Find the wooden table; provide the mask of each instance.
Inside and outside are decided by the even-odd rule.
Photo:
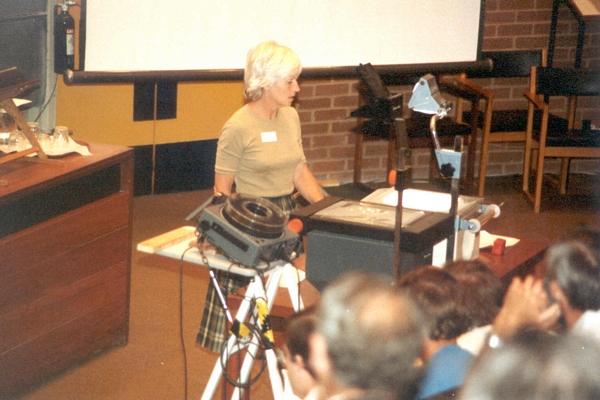
[[[545,251],[549,244],[547,241],[532,239],[521,239],[519,242],[512,246],[506,248],[504,254],[500,255],[493,255],[490,248],[480,250],[480,259],[487,264],[496,276],[500,278],[506,288],[514,277],[518,276],[522,277],[531,274],[535,274],[539,277],[542,272],[543,265],[542,263]],[[281,318],[286,318],[292,315],[294,311],[288,295],[284,293],[285,289],[278,289],[282,292],[277,295],[270,315]],[[318,290],[307,280],[300,281],[300,291],[305,307],[313,305],[317,303],[320,295]],[[229,296],[228,301],[231,308],[235,310],[239,307],[240,299],[238,296]],[[301,270],[305,270],[305,256],[302,256],[294,261],[294,265]]]
[[[523,277],[530,274],[534,274],[539,277],[543,271],[543,266],[542,261],[549,242],[544,240],[530,239],[522,239],[513,246],[507,247],[503,255],[495,255],[491,253],[491,248],[483,249],[480,250],[479,258],[488,264],[490,268],[502,281],[506,288],[515,276]]]
[[[91,143],[88,147],[93,156],[74,154],[60,158],[64,165],[47,165],[20,159],[0,165],[0,178],[8,184],[0,188],[0,398],[13,398],[34,385],[112,346],[126,344],[128,339],[131,253],[131,229],[133,178],[133,150],[125,147]]]

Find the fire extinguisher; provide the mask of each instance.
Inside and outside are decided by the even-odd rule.
[[[74,70],[75,22],[73,18],[69,13],[69,5],[66,0],[64,0],[63,4],[56,6],[57,10],[60,9],[60,13],[55,12],[54,31],[54,65],[55,73],[62,73],[68,69]]]

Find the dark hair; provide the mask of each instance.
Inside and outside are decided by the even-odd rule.
[[[464,303],[467,311],[472,321],[473,327],[485,326],[492,323],[503,304],[504,288],[499,278],[495,276],[488,266],[478,260],[464,260],[460,261],[453,261],[445,264],[444,270],[448,272],[461,284]]]
[[[593,228],[589,226],[584,224],[580,224],[568,233],[563,239],[566,240],[579,240],[584,242],[584,243],[597,251],[600,251],[600,228]]]
[[[581,310],[595,310],[600,309],[600,249],[597,245],[597,235],[595,239],[593,234],[584,234],[582,230],[578,235],[572,235],[551,245],[546,256],[546,268],[545,277],[547,281],[556,281],[558,285],[565,294],[571,307]]]
[[[316,322],[315,307],[310,307],[296,313],[285,320],[284,331],[284,342],[292,357],[298,355],[303,359],[305,368],[314,378],[315,376],[310,366],[309,359],[310,354],[309,339],[310,334],[315,330]]]
[[[433,340],[445,340],[455,338],[469,330],[472,324],[462,297],[460,284],[452,275],[440,268],[434,267],[422,267],[403,276],[399,282],[399,286],[406,291],[424,313],[428,321],[429,333],[429,338]]]

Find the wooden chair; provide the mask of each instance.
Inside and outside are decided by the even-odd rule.
[[[461,181],[461,186],[467,194],[473,194],[475,189],[474,181],[476,146],[478,130],[477,122],[480,110],[479,104],[489,93],[484,89],[469,82],[451,79],[444,77],[438,77],[438,87],[445,97],[451,96],[456,99],[455,103],[467,101],[471,103],[471,109],[475,117],[473,121],[464,121],[460,112],[455,112],[453,117],[447,117],[437,121],[437,133],[441,147],[452,147],[457,136],[463,137],[463,144],[467,147],[464,177]],[[432,148],[430,171],[430,180],[435,178],[433,172],[439,170],[433,150],[433,143],[430,130],[430,122],[431,116],[419,113],[413,113],[411,117],[406,120],[406,126],[410,148]]]
[[[484,95],[485,106],[479,114],[477,124],[482,135],[479,170],[478,187],[478,197],[484,197],[489,147],[489,143],[525,142],[527,123],[527,103],[523,102],[523,107],[515,109],[496,109],[494,102],[494,91],[485,91],[479,88]],[[463,74],[455,79],[466,85],[472,86],[476,84],[471,79],[482,78],[530,78],[530,66],[546,66],[546,50],[526,50],[524,51],[504,51],[482,52],[481,59],[491,59],[493,63],[492,69],[471,73],[467,75]],[[463,121],[470,123],[474,114],[470,111],[462,111],[463,107],[460,98],[457,104],[457,113],[462,115]],[[537,119],[541,114],[537,112]]]
[[[576,104],[579,97],[588,96],[600,96],[600,75],[598,71],[531,67],[531,90],[524,95],[529,102],[527,132],[525,148],[523,180],[523,190],[533,203],[535,213],[539,213],[540,209],[542,190],[542,184],[544,177],[544,162],[547,157],[561,158],[561,168],[558,181],[554,180],[559,186],[560,195],[566,193],[569,162],[570,158],[600,158],[600,132],[575,127]],[[566,118],[561,124],[551,120],[549,110],[549,99],[554,96],[562,96],[568,99],[567,103]],[[533,169],[535,173],[534,193],[530,193],[529,178]],[[536,110],[542,111],[541,121],[535,117]],[[532,153],[537,151],[537,159],[532,158]]]
[[[465,123],[455,118],[448,117],[437,121],[437,133],[441,147],[453,146],[455,137],[461,135],[464,139],[464,144],[468,146],[465,177],[462,181],[462,185],[468,193],[473,190],[475,157],[475,147],[477,131],[476,123]],[[396,153],[396,133],[394,128],[388,125],[376,123],[372,124],[359,122],[359,126],[356,130],[357,136],[355,144],[354,169],[354,184],[360,183],[362,167],[362,159],[363,145],[365,140],[372,137],[388,140],[387,173],[394,169]],[[434,177],[434,173],[438,168],[433,151],[433,144],[430,131],[430,115],[415,113],[406,118],[406,126],[410,148],[431,148],[432,152],[430,172],[430,179]],[[479,104],[484,95],[477,86],[438,77],[438,87],[444,94],[454,96],[470,102],[473,110],[479,110]],[[408,85],[412,87],[419,80],[419,76],[395,76],[393,77],[386,77],[381,81],[371,82],[369,86],[375,86],[379,91],[387,93],[384,84],[388,86],[401,86]],[[362,103],[372,101],[373,93],[367,93],[359,87]]]

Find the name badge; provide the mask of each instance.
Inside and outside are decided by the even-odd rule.
[[[272,131],[268,132],[261,132],[261,138],[263,143],[270,142],[276,142],[277,140],[276,132]]]

